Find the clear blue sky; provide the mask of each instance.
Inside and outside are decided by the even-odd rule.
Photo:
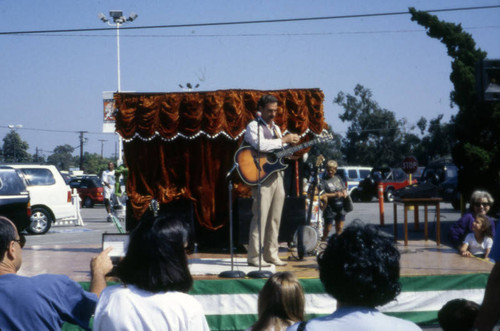
[[[178,83],[200,83],[199,91],[236,88],[253,89],[320,88],[325,92],[324,108],[327,121],[336,132],[343,134],[348,126],[337,118],[342,109],[331,101],[340,90],[351,94],[357,82],[371,89],[379,105],[395,113],[398,119],[406,118],[410,126],[423,116],[429,120],[443,113],[447,121],[458,110],[449,103],[451,62],[444,45],[426,35],[423,28],[411,21],[409,15],[399,15],[300,22],[121,31],[121,86],[123,91],[152,92],[179,92]],[[105,139],[104,156],[111,156],[115,150],[116,135],[102,133],[102,92],[117,90],[116,42],[114,30],[35,35],[0,35],[0,140],[8,133],[8,124],[24,125],[18,132],[29,145],[32,154],[37,146],[47,156],[59,144],[79,145],[78,131],[88,131],[85,151],[101,153],[100,139]],[[421,1],[385,0],[342,1],[252,0],[133,1],[125,0],[53,0],[49,2],[21,0],[12,1],[2,0],[0,4],[0,32],[108,27],[97,18],[99,11],[108,15],[109,10],[121,9],[127,17],[133,11],[139,15],[137,20],[124,26],[142,26],[350,15],[406,11],[411,5],[421,10],[492,5],[499,5],[500,1],[486,0]],[[488,53],[488,58],[500,58],[500,9],[436,13],[440,19],[460,24],[471,34],[480,48]]]

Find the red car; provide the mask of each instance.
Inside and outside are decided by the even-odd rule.
[[[98,176],[94,175],[86,175],[81,177],[77,177],[70,180],[69,184],[71,188],[76,188],[81,200],[82,205],[83,207],[92,208],[95,203],[104,203],[104,191],[103,186],[101,180]]]
[[[394,191],[410,185],[409,178],[407,174],[400,168],[376,167],[378,168],[373,168],[369,175],[359,184],[358,189],[360,192],[361,201],[371,201],[373,197],[377,197],[378,189],[378,183],[383,183],[385,201],[390,202],[394,201]],[[412,184],[418,183],[416,179],[412,179]]]

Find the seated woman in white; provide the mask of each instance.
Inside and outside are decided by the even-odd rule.
[[[209,330],[208,325],[201,304],[193,297],[187,294],[193,283],[192,277],[189,271],[185,247],[187,240],[187,231],[181,221],[162,217],[157,217],[142,220],[134,231],[130,235],[130,241],[125,258],[120,262],[117,268],[117,272],[122,284],[106,288],[101,295],[96,310],[93,329],[110,331],[115,330],[174,330],[178,331],[189,330]]]

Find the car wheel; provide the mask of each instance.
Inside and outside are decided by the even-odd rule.
[[[84,207],[89,208],[93,208],[93,204],[94,206],[92,199],[90,197],[86,197],[84,200]]]
[[[388,202],[393,202],[394,200],[394,189],[390,188],[388,188],[385,193],[385,200]]]
[[[33,234],[44,234],[50,229],[52,222],[52,217],[50,213],[44,208],[40,207],[36,207],[32,209],[32,214],[30,220],[30,226],[28,227],[28,231]]]

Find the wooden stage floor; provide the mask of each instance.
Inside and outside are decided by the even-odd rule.
[[[407,247],[404,246],[402,241],[398,241],[397,246],[401,253],[401,276],[444,275],[451,275],[475,273],[489,273],[494,264],[483,259],[461,257],[456,250],[448,246],[443,245],[437,246],[435,241],[429,240],[410,240]],[[276,267],[276,271],[291,271],[299,278],[319,278],[318,266],[316,260],[316,256],[309,255],[304,257],[300,262],[293,256],[297,256],[294,250],[289,250],[284,243],[280,248],[280,255],[281,259],[288,262],[288,266]],[[229,258],[229,255],[225,255],[205,253],[190,254],[190,259]],[[216,276],[205,276],[197,275],[194,279],[216,279]],[[234,257],[238,259],[246,259],[246,254],[235,254]],[[322,242],[318,250],[321,250],[321,245],[326,245]]]
[[[467,258],[460,256],[453,248],[443,245],[437,247],[435,241],[429,240],[410,240],[408,246],[404,247],[402,241],[398,242],[398,247],[401,253],[401,276],[426,275],[450,275],[474,273],[489,273],[494,265],[490,262],[475,258]],[[77,281],[90,281],[89,260],[100,251],[101,246],[81,246],[63,247],[55,245],[53,246],[30,246],[23,248],[23,264],[19,274],[29,276],[45,273],[65,274]],[[292,271],[298,278],[318,278],[318,272],[316,256],[305,256],[303,260],[298,261],[292,256],[294,252],[288,249],[285,243],[280,248],[280,257],[288,262],[288,266],[276,267],[275,271]],[[209,271],[219,261],[224,261],[226,269],[230,269],[230,255],[226,254],[203,253],[189,254],[189,259],[194,263],[201,262],[210,275],[204,275],[198,274],[194,275],[194,279],[217,279],[217,274]],[[246,265],[246,254],[235,254],[234,258],[240,261],[240,265]],[[212,260],[211,264],[206,262]]]

